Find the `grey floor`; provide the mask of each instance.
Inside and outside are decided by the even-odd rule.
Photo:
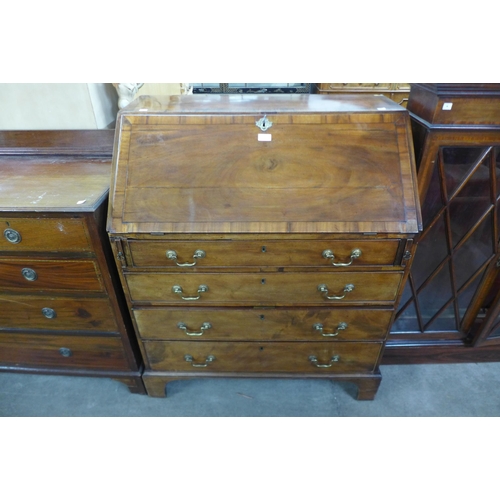
[[[168,398],[154,398],[130,393],[124,384],[110,379],[0,373],[0,417],[76,417],[80,416],[119,417],[159,417],[163,416],[182,417],[286,417],[290,416],[305,417],[358,417],[406,417],[442,416],[447,417],[466,416],[489,417],[500,416],[500,363],[474,363],[470,364],[457,364],[381,366],[382,382],[374,401],[358,401],[354,399],[356,389],[353,385],[322,380],[200,379],[174,381],[168,384]]]

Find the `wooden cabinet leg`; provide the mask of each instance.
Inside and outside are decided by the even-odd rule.
[[[379,386],[381,382],[381,375],[375,376],[371,377],[357,379],[352,381],[356,383],[358,389],[357,400],[373,400],[378,390]]]
[[[146,394],[146,390],[143,382],[141,377],[139,375],[132,377],[117,377],[113,379],[125,384],[129,389],[130,392],[132,393],[144,395]]]
[[[166,386],[167,380],[163,377],[153,376],[149,376],[143,375],[143,379],[147,394],[152,397],[161,397],[166,398]]]

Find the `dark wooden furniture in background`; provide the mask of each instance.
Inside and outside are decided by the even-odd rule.
[[[408,107],[411,114],[424,228],[418,239],[418,245],[410,276],[385,351],[383,363],[415,363],[500,361],[500,339],[498,325],[500,306],[499,257],[500,165],[500,84],[412,84]]]
[[[186,95],[166,97],[142,97],[122,110],[118,117],[108,222],[109,234],[145,362],[144,382],[150,396],[164,396],[167,381],[193,377],[308,377],[354,382],[358,387],[358,399],[373,399],[380,382],[379,361],[412,258],[413,238],[421,225],[408,111],[384,97],[303,95],[281,96]]]
[[[406,83],[317,83],[312,87],[315,93],[336,95],[337,94],[354,94],[383,95],[394,101],[402,106],[406,107],[408,101],[410,89],[410,84]]]
[[[127,384],[132,392],[145,393],[141,377],[142,363],[112,256],[105,228],[114,130],[104,131],[60,131],[0,132],[0,306],[0,371],[49,374],[110,377]]]

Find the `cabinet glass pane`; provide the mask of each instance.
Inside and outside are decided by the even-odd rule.
[[[450,271],[450,265],[446,263],[439,273],[434,277],[432,281],[419,292],[418,299],[424,324],[425,326],[433,317],[454,295],[451,282]]]
[[[449,200],[453,195],[455,191],[474,167],[487,150],[484,148],[468,148],[464,147],[454,148],[446,147],[442,148],[443,160],[443,164],[446,180],[446,187]]]
[[[494,243],[492,240],[492,215],[490,214],[477,228],[461,247],[455,252],[453,256],[455,273],[456,286],[459,290],[472,276],[494,253]]]
[[[412,267],[414,283],[417,289],[421,287],[424,282],[434,271],[448,255],[448,249],[445,230],[444,216],[441,216],[431,229],[425,234],[419,242]]]
[[[483,162],[465,185],[450,203],[449,207],[451,224],[453,247],[457,244],[478,221],[492,205],[490,191],[490,171],[488,165]]]

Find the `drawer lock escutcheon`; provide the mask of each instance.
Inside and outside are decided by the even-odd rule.
[[[318,332],[320,332],[322,336],[327,337],[332,337],[336,336],[342,331],[347,329],[348,325],[346,322],[340,322],[337,326],[336,330],[332,333],[328,333],[324,331],[323,325],[320,323],[316,323],[313,325],[313,329]]]
[[[309,355],[309,360],[312,364],[318,368],[328,368],[332,367],[334,363],[338,362],[340,360],[340,356],[336,355],[332,356],[332,357],[329,364],[319,364],[317,357],[313,355],[311,355],[310,357]]]
[[[206,252],[202,250],[196,250],[193,255],[194,262],[190,263],[191,262],[187,262],[181,263],[177,262],[178,257],[176,251],[172,250],[167,250],[166,255],[166,256],[169,260],[173,260],[178,267],[192,267],[196,265],[197,264],[197,260],[196,259],[201,259],[205,257],[206,257]]]
[[[333,252],[329,249],[322,251],[322,256],[326,259],[330,259],[333,266],[338,267],[346,267],[351,265],[355,259],[359,258],[362,254],[361,250],[359,249],[354,249],[351,253],[349,262],[343,263],[336,263],[334,262],[335,256]]]
[[[198,295],[196,296],[184,296],[182,287],[179,285],[175,285],[172,287],[172,291],[177,294],[181,296],[181,299],[188,301],[200,300],[201,296],[200,294],[208,291],[209,289],[207,285],[199,285],[198,290],[197,289]]]
[[[273,123],[268,119],[266,115],[265,116],[255,122],[255,125],[259,128],[264,132],[268,130],[268,129],[272,127]]]
[[[345,298],[347,294],[348,293],[352,292],[355,288],[353,284],[346,284],[343,290],[344,294],[339,296],[334,296],[336,295],[330,296],[328,295],[329,291],[328,287],[324,284],[320,284],[322,285],[318,285],[317,290],[323,294],[323,297],[329,300],[340,300]]]
[[[27,280],[29,281],[33,281],[37,280],[38,276],[35,270],[34,270],[30,268],[23,268],[21,271],[22,276]]]
[[[187,353],[184,357],[184,358],[186,362],[191,363],[191,366],[198,368],[202,368],[206,367],[216,359],[215,356],[211,355],[207,356],[204,363],[202,364],[195,363],[193,357]]]
[[[48,319],[52,319],[56,318],[57,315],[55,310],[51,308],[45,307],[41,309],[43,316],[44,316]]]
[[[199,332],[196,332],[188,331],[187,326],[185,323],[181,322],[179,323],[178,323],[177,327],[182,330],[189,336],[202,336],[205,331],[206,330],[212,328],[211,324],[207,322],[204,322],[201,327]]]
[[[17,244],[21,242],[22,238],[19,232],[13,229],[5,229],[4,232],[4,236],[8,242],[12,243],[13,244]]]

